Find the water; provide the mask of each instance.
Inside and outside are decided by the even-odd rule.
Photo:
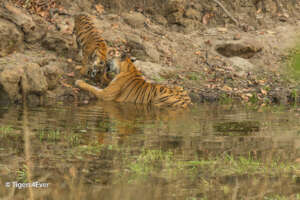
[[[295,107],[290,108],[280,106],[253,108],[242,105],[229,105],[207,104],[196,105],[187,110],[161,110],[128,104],[122,105],[114,103],[98,103],[91,105],[82,106],[70,105],[61,105],[49,107],[36,107],[23,110],[21,106],[0,107],[0,198],[25,199],[160,199],[300,199],[300,127],[299,120],[300,110]],[[45,184],[30,188],[20,183],[37,182]]]

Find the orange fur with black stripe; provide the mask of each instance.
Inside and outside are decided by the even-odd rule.
[[[77,80],[75,84],[80,88],[84,90],[88,91],[92,93],[99,99],[106,101],[126,102],[130,102],[140,104],[152,104],[158,106],[180,107],[184,108],[191,104],[191,100],[186,91],[184,91],[182,87],[176,86],[172,87],[159,84],[156,84],[147,82],[142,74],[134,65],[128,57],[123,60],[120,58],[115,58],[108,62],[105,74],[112,72],[114,72],[116,75],[106,88],[102,89],[93,86],[88,84],[81,80]]]
[[[79,49],[80,55],[81,53],[83,67],[80,71],[81,75],[86,75],[90,72],[96,73],[103,70],[106,64],[107,54],[107,46],[105,40],[102,38],[100,30],[97,29],[94,23],[94,18],[96,17],[86,14],[79,14],[74,16],[74,26],[73,33],[75,34],[76,38],[77,45]],[[92,64],[92,69],[89,68],[88,64]]]

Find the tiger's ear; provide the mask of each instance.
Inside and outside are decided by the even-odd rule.
[[[126,53],[122,53],[120,57],[122,61],[123,61],[128,58],[128,55]]]
[[[138,59],[136,57],[130,57],[131,62],[133,63]]]
[[[137,60],[136,57],[132,57],[125,53],[124,52],[121,56],[121,60],[123,61],[127,59],[128,59],[133,63]]]
[[[115,48],[108,47],[107,50],[107,54],[111,57],[117,56],[116,55],[117,53]]]

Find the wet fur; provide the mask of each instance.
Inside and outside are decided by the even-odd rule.
[[[117,59],[113,59],[111,63],[108,65],[109,71],[113,71],[117,74],[107,87],[103,89],[98,88],[88,84],[81,80],[77,80],[75,84],[82,89],[90,92],[94,94],[97,98],[105,101],[128,102],[139,104],[152,104],[158,106],[182,107],[184,108],[191,104],[191,100],[186,91],[184,91],[182,87],[174,86],[173,88],[159,84],[155,84],[147,82],[142,74],[134,65],[129,58],[125,58],[125,60]]]

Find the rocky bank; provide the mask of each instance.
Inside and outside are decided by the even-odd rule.
[[[145,75],[147,79],[165,84],[172,84],[181,85],[188,90],[194,102],[235,100],[268,103],[276,102],[285,103],[299,101],[296,94],[298,90],[298,84],[289,80],[286,75],[287,68],[285,62],[291,48],[295,47],[300,29],[300,2],[291,0],[245,1],[239,0],[231,1],[227,0],[219,1],[154,0],[146,1],[131,0],[127,1],[107,0],[84,1],[80,0],[44,1],[33,0],[29,1],[13,0],[0,3],[0,80],[0,103],[21,103],[26,99],[31,105],[49,104],[61,101],[87,103],[93,99],[91,95],[78,89],[73,85],[76,79],[82,79],[77,70],[81,64],[78,58],[77,49],[72,31],[74,22],[72,17],[75,13],[84,12],[97,16],[97,24],[109,46],[119,52],[126,52],[137,58],[136,64]]]

